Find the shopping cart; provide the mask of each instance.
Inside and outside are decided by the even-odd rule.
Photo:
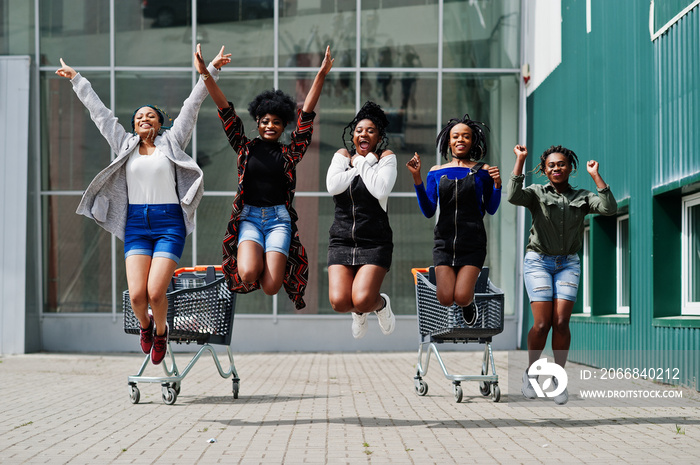
[[[236,294],[228,289],[220,266],[199,266],[176,269],[167,293],[168,305],[167,319],[169,330],[168,354],[170,354],[171,366],[164,360],[162,364],[165,373],[164,377],[150,377],[142,376],[150,360],[150,353],[146,356],[137,374],[128,377],[130,401],[135,404],[140,401],[140,392],[136,383],[161,383],[163,402],[169,405],[174,404],[180,391],[181,382],[205,351],[210,352],[222,378],[232,377],[234,399],[238,398],[240,381],[234,365],[230,344],[232,336]],[[178,370],[171,346],[172,342],[179,343],[195,342],[202,346],[182,372]],[[124,326],[125,333],[140,334],[140,325],[132,310],[128,290],[123,292]],[[226,345],[230,366],[225,372],[211,344],[221,344]]]
[[[500,389],[491,347],[492,336],[503,332],[504,298],[503,292],[492,284],[488,277],[488,267],[483,267],[475,287],[475,299],[478,309],[478,315],[474,324],[468,325],[463,317],[462,307],[455,305],[448,308],[441,305],[437,301],[434,268],[412,268],[416,287],[416,300],[420,338],[417,371],[414,381],[415,389],[418,395],[423,396],[428,393],[428,383],[421,377],[427,375],[431,352],[434,352],[446,378],[452,381],[454,397],[457,403],[462,401],[463,395],[461,381],[478,381],[481,394],[486,397],[491,393],[494,402],[500,401]],[[458,343],[480,343],[485,345],[480,375],[455,375],[449,373],[436,345],[447,342]],[[423,360],[424,347],[428,346],[424,365]],[[489,362],[493,371],[489,376]]]

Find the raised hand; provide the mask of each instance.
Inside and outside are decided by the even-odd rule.
[[[414,156],[407,162],[406,166],[413,176],[414,184],[418,186],[418,185],[422,184],[421,169],[421,162],[420,155],[416,152],[414,152]]]
[[[599,168],[599,164],[596,160],[591,160],[587,162],[586,168],[589,174],[593,177],[594,177],[599,174],[598,173]]]
[[[62,77],[68,78],[69,79],[73,79],[77,73],[73,68],[69,66],[64,62],[62,58],[60,58],[61,65],[63,65],[54,73]]]
[[[513,150],[517,158],[523,158],[523,159],[527,157],[528,153],[526,146],[522,145],[516,145]]]
[[[500,171],[498,167],[496,166],[491,166],[488,168],[488,172],[490,176],[493,180],[496,188],[500,188],[501,186],[501,182]]]
[[[324,76],[328,74],[328,73],[332,67],[334,60],[331,56],[330,50],[330,46],[327,46],[325,53],[325,55],[320,68],[319,72],[323,74]]]
[[[207,68],[202,55],[201,48],[201,44],[197,44],[196,50],[194,56],[194,64],[195,68],[199,74],[208,74]]]
[[[231,61],[231,53],[224,54],[225,48],[226,47],[222,46],[219,52],[216,56],[212,61],[212,64],[218,69],[230,63]]]

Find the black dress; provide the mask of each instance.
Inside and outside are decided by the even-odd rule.
[[[330,236],[328,254],[328,265],[335,265],[356,266],[369,264],[380,266],[389,270],[391,265],[393,249],[393,237],[387,213],[381,206],[379,202],[368,190],[360,176],[356,176],[352,181],[350,186],[344,192],[333,197],[335,205],[335,216],[334,221],[329,231]]]
[[[460,267],[470,265],[481,268],[485,260],[487,239],[482,215],[477,197],[475,185],[475,173],[484,165],[480,163],[473,167],[470,174],[461,179],[452,180],[443,175],[439,183],[439,198],[440,214],[434,230],[434,237],[433,260],[435,266],[444,265]]]

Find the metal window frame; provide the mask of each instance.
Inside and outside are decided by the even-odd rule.
[[[693,237],[700,237],[700,231],[691,231],[690,216],[690,209],[696,207],[700,207],[700,193],[697,193],[682,197],[682,213],[681,266],[682,300],[681,315],[691,315],[696,316],[700,315],[700,301],[690,301],[690,283],[699,280],[700,276],[693,276],[692,270],[690,264],[690,243]]]
[[[624,259],[622,255],[624,252],[622,248],[621,225],[625,220],[627,223],[627,242],[629,248],[629,240],[630,236],[629,231],[629,214],[625,214],[617,217],[616,220],[616,304],[617,314],[630,314],[630,305],[625,306],[621,304],[624,291],[630,293],[629,290],[623,289],[623,274],[625,271],[623,268]],[[627,273],[629,274],[631,270],[627,269]]]

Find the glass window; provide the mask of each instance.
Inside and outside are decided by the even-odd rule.
[[[274,67],[274,5],[273,0],[197,0],[197,26],[196,41],[202,44],[204,57],[207,62],[217,54],[223,44],[226,48],[226,52],[232,54],[230,67]],[[162,0],[166,3],[172,3],[172,0]],[[191,41],[189,32],[186,40]],[[190,52],[189,64],[192,61]],[[191,0],[184,0],[189,4]]]
[[[630,310],[630,253],[629,230],[629,215],[624,215],[617,218],[617,257],[616,261],[617,265],[617,313],[628,314]]]
[[[316,0],[299,0],[295,2],[280,2],[280,20],[279,63],[281,67],[307,67],[318,68],[322,60],[327,46],[331,46],[331,52],[335,59],[334,68],[343,68],[355,66],[356,44],[356,12],[354,6],[351,11],[345,11],[341,8],[332,8],[334,2],[320,2]],[[319,12],[319,3],[324,3]]]
[[[110,163],[111,149],[91,119],[88,111],[76,96],[68,79],[57,76],[51,72],[42,74],[43,79],[41,87],[42,110],[41,115],[44,136],[41,140],[42,154],[42,190],[84,190],[97,173]],[[108,107],[110,99],[108,73],[87,73],[82,75],[90,80],[93,89]]]
[[[700,315],[700,193],[683,198],[682,219],[682,298],[683,303],[682,312],[683,315]]]
[[[0,55],[33,55],[34,51],[35,24],[34,21],[34,2],[29,2],[25,0],[0,0]]]
[[[583,242],[583,250],[582,271],[583,275],[581,280],[583,285],[583,313],[590,314],[591,312],[591,283],[590,279],[591,265],[590,232],[590,226],[586,226],[584,229]]]
[[[115,62],[117,66],[191,66],[193,61],[192,48],[192,21],[191,0],[148,0],[146,1],[123,1],[115,2],[115,8],[119,11],[115,16]],[[205,58],[216,54],[212,47],[207,47],[203,44]]]
[[[519,68],[520,1],[460,0],[445,0],[444,7],[443,66],[447,68]]]
[[[44,258],[44,311],[60,313],[75,312],[112,312],[111,256],[111,236],[93,221],[81,216],[77,216],[75,212],[80,200],[80,196],[47,196],[43,198]]]
[[[408,1],[375,1],[362,2],[361,35],[361,61],[360,66],[384,68],[399,67],[437,67],[438,7],[438,0]]]
[[[63,57],[66,63],[73,67],[86,66],[107,66],[110,62],[109,41],[110,43],[109,0],[65,0],[61,1],[47,0],[39,0],[39,12],[41,32],[40,41],[42,65],[48,65],[53,64],[60,67],[59,57]]]

